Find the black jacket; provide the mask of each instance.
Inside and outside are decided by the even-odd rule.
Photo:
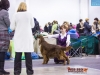
[[[84,33],[84,28],[82,29],[80,29],[81,27],[80,23],[78,23],[76,29],[79,34],[82,33]]]
[[[52,29],[52,25],[49,25],[48,30],[49,33],[51,33]]]
[[[44,28],[44,31],[48,33],[49,31],[49,29],[46,25]]]
[[[35,25],[33,29],[32,30],[33,33],[37,31],[40,31],[40,28],[39,23],[35,17],[34,20]]]

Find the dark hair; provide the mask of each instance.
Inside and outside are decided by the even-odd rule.
[[[58,24],[58,21],[56,21],[56,24]]]
[[[37,21],[36,17],[35,19],[34,17],[34,21]]]
[[[69,24],[72,25],[72,23]]]
[[[84,20],[80,19],[79,22],[82,22]]]
[[[1,0],[0,3],[0,8],[3,9],[8,10],[10,6],[10,4],[8,0]]]
[[[56,20],[54,20],[53,23],[56,24]]]
[[[99,19],[98,18],[94,18],[94,20],[99,21]]]

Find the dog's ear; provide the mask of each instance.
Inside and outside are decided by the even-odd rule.
[[[37,35],[37,38],[40,38],[40,35]]]
[[[72,49],[72,46],[70,46],[66,47],[70,50]]]
[[[39,40],[39,45],[41,45],[41,41],[42,42],[40,38]]]

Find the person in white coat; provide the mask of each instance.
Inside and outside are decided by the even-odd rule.
[[[20,4],[16,14],[15,13],[12,19],[11,24],[10,26],[11,30],[15,30],[14,39],[13,37],[14,43],[14,48],[16,53],[15,53],[14,68],[14,75],[20,75],[21,71],[21,60],[22,52],[26,53],[25,54],[26,64],[26,69],[27,75],[33,75],[34,71],[33,73],[32,64],[31,51],[32,53],[34,49],[33,48],[33,41],[32,28],[34,27],[34,23],[33,18],[31,14],[27,12],[27,7],[26,3],[23,2],[21,3]]]

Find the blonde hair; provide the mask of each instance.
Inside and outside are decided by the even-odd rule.
[[[27,11],[27,6],[25,2],[21,2],[18,8],[17,12],[26,11]]]
[[[85,21],[88,21],[89,19],[90,18],[86,18]]]

